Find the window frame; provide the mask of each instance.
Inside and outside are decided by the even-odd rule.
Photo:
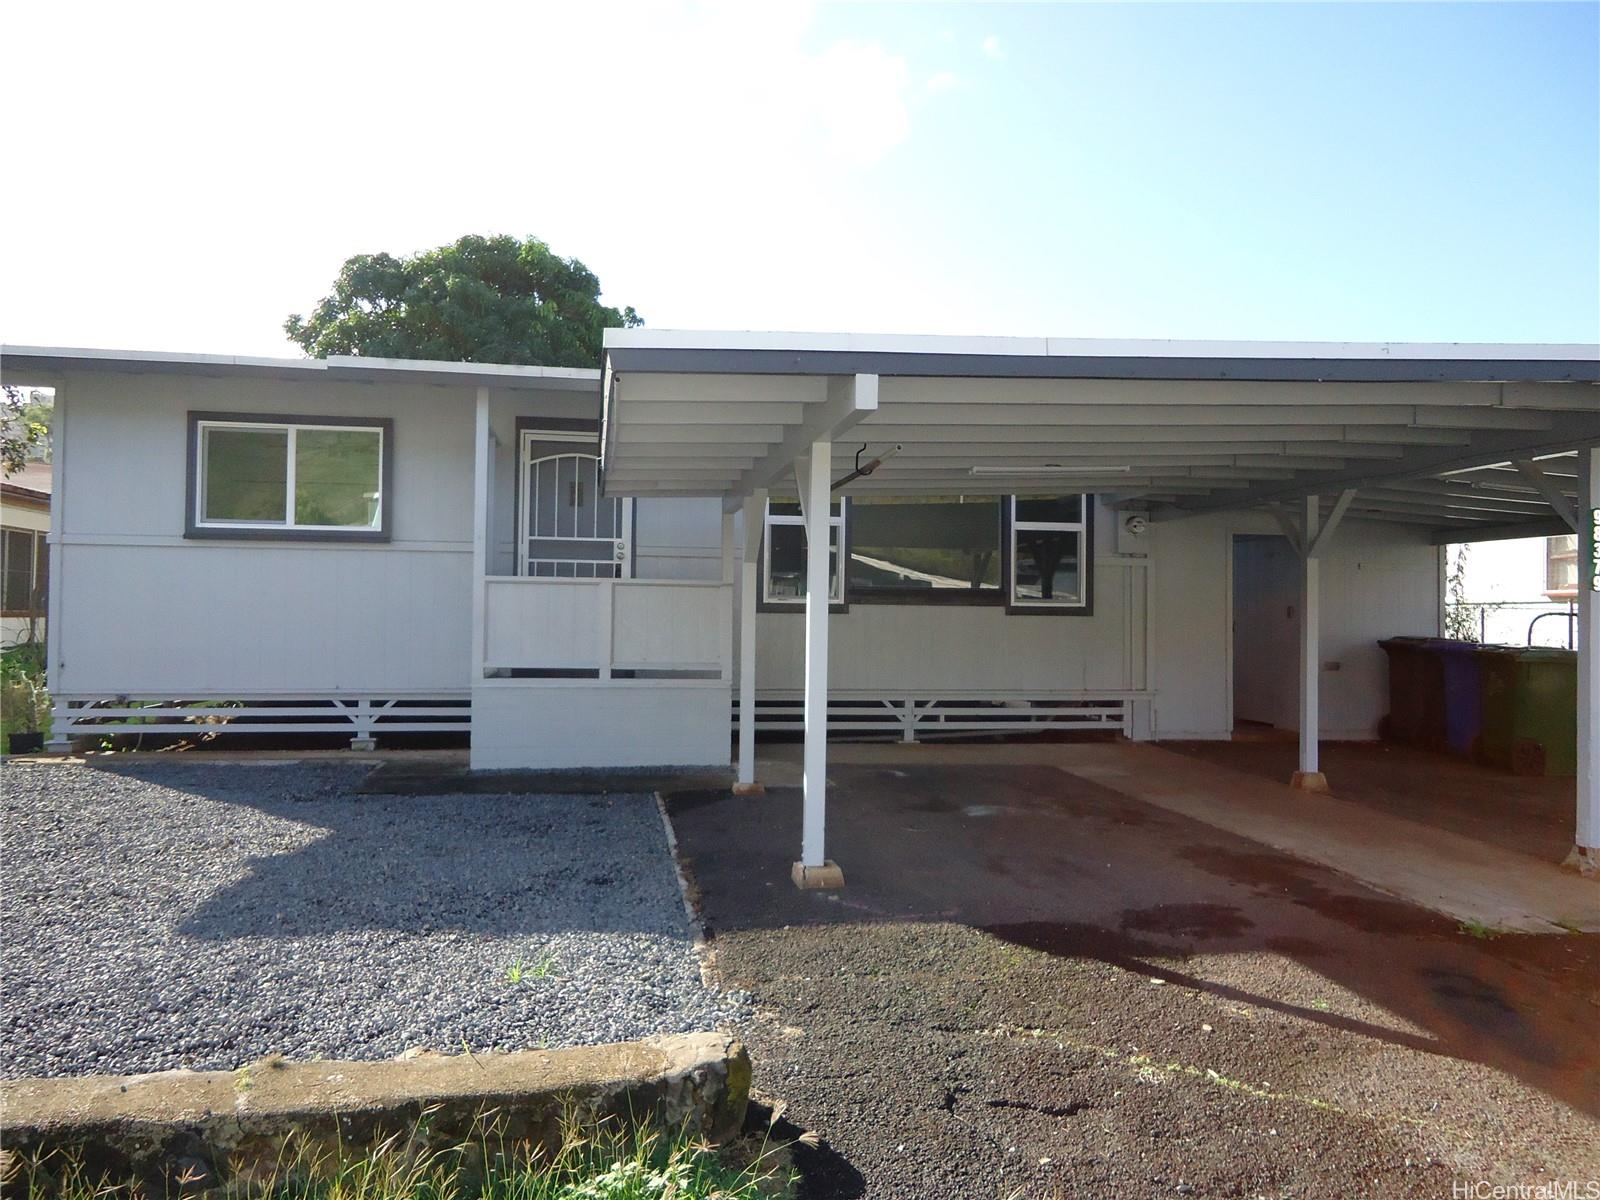
[[[1081,506],[1081,522],[1017,522],[1014,517],[1016,501],[1040,498],[1032,495],[1000,494],[1000,524],[1001,586],[994,589],[925,589],[852,593],[848,584],[848,564],[853,545],[850,497],[840,497],[840,514],[830,517],[830,525],[840,528],[840,565],[837,596],[829,604],[830,613],[847,613],[853,605],[893,605],[1001,607],[1007,615],[1080,617],[1093,616],[1095,537],[1095,494],[1062,492],[1057,495],[1079,495]],[[1072,603],[1015,600],[1015,540],[1017,529],[1059,529],[1079,532],[1083,582],[1082,600]],[[805,598],[774,600],[768,597],[769,565],[768,555],[769,531],[774,520],[784,525],[803,525],[802,517],[789,515],[772,517],[770,497],[764,512],[758,571],[757,612],[804,612]]]
[[[772,498],[768,497],[763,512],[763,530],[758,554],[757,593],[757,612],[804,613],[806,605],[806,597],[775,599],[769,598],[770,563],[769,559],[770,531],[773,524],[804,527],[804,517],[799,515],[783,514],[775,517],[771,512]],[[849,498],[839,497],[840,513],[829,516],[830,530],[838,529],[839,565],[835,594],[829,596],[829,613],[847,613],[850,607],[845,592],[845,569],[846,565]]]
[[[1544,594],[1547,599],[1555,601],[1576,599],[1581,589],[1583,572],[1579,558],[1579,537],[1575,534],[1555,535],[1546,538],[1545,551],[1545,581]],[[1572,585],[1556,587],[1553,577],[1557,562],[1562,562],[1571,560],[1574,576]],[[1558,550],[1556,543],[1571,538],[1572,548]]]
[[[188,412],[185,499],[185,538],[194,539],[341,542],[388,542],[392,539],[394,438],[392,418],[349,417],[314,415],[192,411]],[[295,431],[302,429],[344,431],[377,431],[379,435],[379,521],[376,527],[302,525],[287,523],[202,521],[205,464],[201,448],[206,429],[217,427],[243,428],[287,431],[286,518],[293,515]]]
[[[1015,514],[1016,501],[1042,498],[1037,496],[1009,496],[1003,508],[1004,598],[1008,615],[1031,616],[1093,616],[1094,558],[1094,497],[1092,493],[1058,493],[1058,495],[1079,494],[1081,519],[1077,522],[1060,522],[1016,521]],[[1083,583],[1081,600],[1074,603],[1017,599],[1015,575],[1016,554],[1015,543],[1018,529],[1072,531],[1080,536],[1080,564]]]
[[[0,616],[8,618],[36,619],[47,617],[48,601],[48,532],[11,526],[0,527],[0,539],[14,535],[24,535],[29,538],[28,573],[28,588],[29,606],[24,608],[13,608],[3,605],[4,596],[0,594]],[[45,581],[45,587],[41,589],[41,576]]]

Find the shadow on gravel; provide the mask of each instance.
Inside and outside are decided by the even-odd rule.
[[[370,769],[356,764],[182,764],[93,765],[100,770],[241,809],[241,820],[201,818],[171,849],[175,871],[192,855],[241,860],[246,873],[203,897],[177,926],[179,934],[212,942],[240,938],[305,938],[353,930],[385,930],[403,934],[551,935],[569,932],[681,934],[680,913],[654,800],[638,795],[363,795],[360,790]]]
[[[1353,880],[1049,767],[937,767],[905,769],[837,766],[830,771],[829,845],[845,873],[846,887],[839,892],[799,892],[787,880],[799,836],[799,792],[775,788],[764,798],[737,798],[719,790],[675,794],[667,797],[682,855],[690,861],[710,934],[832,923],[955,922],[1055,958],[1094,961],[1408,1050],[1486,1064],[1590,1114],[1600,1114],[1600,1045],[1594,1035],[1600,935],[1470,937],[1447,919],[1369,890]],[[1272,961],[1289,960],[1395,1018],[1347,1016],[1290,992]],[[1186,959],[1199,955],[1245,956],[1224,985],[1184,966]]]

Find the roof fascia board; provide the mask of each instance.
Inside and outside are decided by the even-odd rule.
[[[1600,361],[1583,347],[1551,348],[1555,355],[1465,355],[1449,358],[1420,355],[1304,357],[1273,355],[1032,354],[1023,352],[885,351],[856,349],[794,350],[733,347],[702,348],[609,346],[608,355],[616,371],[685,374],[790,374],[843,375],[863,373],[905,377],[1103,379],[1262,382],[1470,382],[1493,383],[1554,382],[1600,382]]]

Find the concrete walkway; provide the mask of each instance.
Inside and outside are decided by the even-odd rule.
[[[1380,891],[1459,921],[1521,932],[1600,931],[1600,882],[1533,858],[1328,795],[1314,795],[1146,744],[1118,743],[1015,743],[1007,744],[835,744],[828,748],[832,763],[924,767],[936,765],[1049,766],[1305,860],[1329,866]],[[771,785],[799,784],[798,746],[771,746],[760,762],[760,778]]]

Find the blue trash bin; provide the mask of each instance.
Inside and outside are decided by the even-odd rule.
[[[1483,714],[1483,696],[1482,675],[1476,655],[1479,646],[1475,643],[1440,638],[1429,640],[1428,649],[1438,656],[1442,666],[1445,745],[1452,754],[1472,757],[1482,730]]]

